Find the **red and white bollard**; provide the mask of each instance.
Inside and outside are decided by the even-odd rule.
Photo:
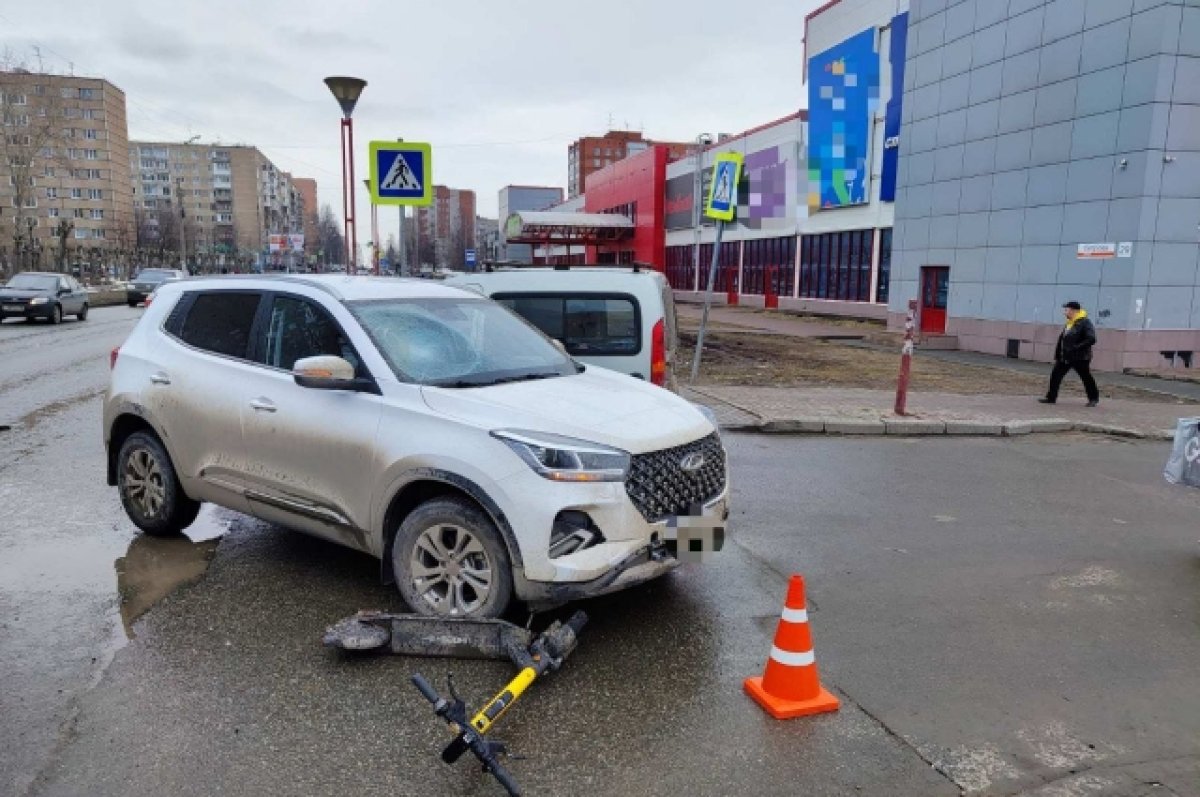
[[[902,350],[901,366],[897,384],[896,398],[894,409],[895,414],[901,416],[906,415],[906,402],[910,376],[912,355],[914,350],[914,335],[915,317],[917,309],[917,302],[914,298],[908,302],[908,311],[905,324],[905,335]]]

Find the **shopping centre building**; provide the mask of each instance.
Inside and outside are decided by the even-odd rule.
[[[705,283],[717,230],[698,213],[718,154],[737,151],[745,157],[736,220],[724,228],[715,287],[743,304],[760,305],[771,291],[784,309],[885,319],[895,328],[903,324],[909,300],[917,300],[918,324],[924,343],[1040,360],[1051,359],[1063,302],[1075,299],[1089,309],[1098,329],[1097,368],[1189,367],[1200,333],[1200,7],[1171,0],[1010,0],[832,0],[807,17],[804,40],[807,108],[741,134],[698,141],[690,153],[671,161],[665,148],[652,147],[588,175],[582,209],[588,213],[620,214],[631,221],[623,238],[575,252],[574,262],[649,262],[664,271],[680,296],[695,296]]]

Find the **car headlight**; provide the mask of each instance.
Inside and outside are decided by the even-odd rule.
[[[712,423],[714,427],[719,429],[719,423],[716,415],[711,408],[701,404],[693,403],[693,406],[699,411]]]
[[[31,305],[42,305],[47,304],[49,300],[46,297],[32,298],[29,303]]]
[[[628,474],[631,458],[627,452],[599,444],[548,433],[519,430],[496,430],[491,435],[507,445],[538,474],[549,480],[567,482],[623,482]]]

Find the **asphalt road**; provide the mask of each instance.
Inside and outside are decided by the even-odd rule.
[[[643,588],[583,605],[593,618],[574,657],[506,715],[494,733],[523,757],[509,766],[530,794],[953,794],[1200,795],[1200,493],[1167,486],[1160,477],[1165,447],[1084,437],[944,440],[791,438],[730,435],[736,502],[726,551]],[[206,508],[189,541],[137,538],[103,479],[98,400],[110,351],[138,313],[115,307],[58,328],[0,325],[0,439],[9,456],[0,461],[0,618],[0,794],[73,795],[496,794],[496,787],[465,761],[448,768],[437,757],[446,735],[406,679],[418,669],[440,685],[452,669],[461,692],[475,706],[511,674],[502,663],[344,657],[319,646],[325,626],[361,608],[402,609],[396,594],[377,583],[377,565],[367,557],[229,513]],[[742,678],[762,672],[790,572],[806,575],[821,680],[844,700],[837,714],[786,722],[769,720],[741,691]]]

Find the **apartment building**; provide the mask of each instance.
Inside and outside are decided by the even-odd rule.
[[[292,181],[295,188],[299,195],[303,207],[301,212],[302,224],[302,231],[305,236],[305,254],[316,254],[318,249],[317,223],[319,211],[317,195],[317,184],[315,179],[309,178],[294,177]]]
[[[167,237],[174,248],[179,231],[174,216],[183,219],[183,236],[189,252],[196,254],[242,254],[269,255],[270,235],[303,232],[304,202],[289,174],[281,170],[254,146],[159,142],[130,142],[129,155],[140,236],[145,244]]]
[[[133,208],[130,188],[125,94],[114,85],[100,78],[42,74],[18,70],[0,72],[0,122],[3,126],[0,148],[0,261],[10,266],[51,268],[56,261],[60,221],[68,222],[68,257],[72,262],[93,257],[92,248],[111,251],[130,247],[133,241]]]
[[[476,197],[474,191],[454,189],[443,186],[434,186],[434,202],[430,207],[417,207],[416,222],[413,233],[418,260],[421,265],[435,265],[440,268],[463,269],[465,262],[465,251],[469,248],[476,248]]]
[[[644,151],[656,144],[667,147],[669,162],[685,157],[691,150],[692,144],[684,142],[661,142],[645,139],[639,131],[610,131],[602,136],[582,137],[568,147],[568,199],[584,194],[587,176],[627,157]]]

